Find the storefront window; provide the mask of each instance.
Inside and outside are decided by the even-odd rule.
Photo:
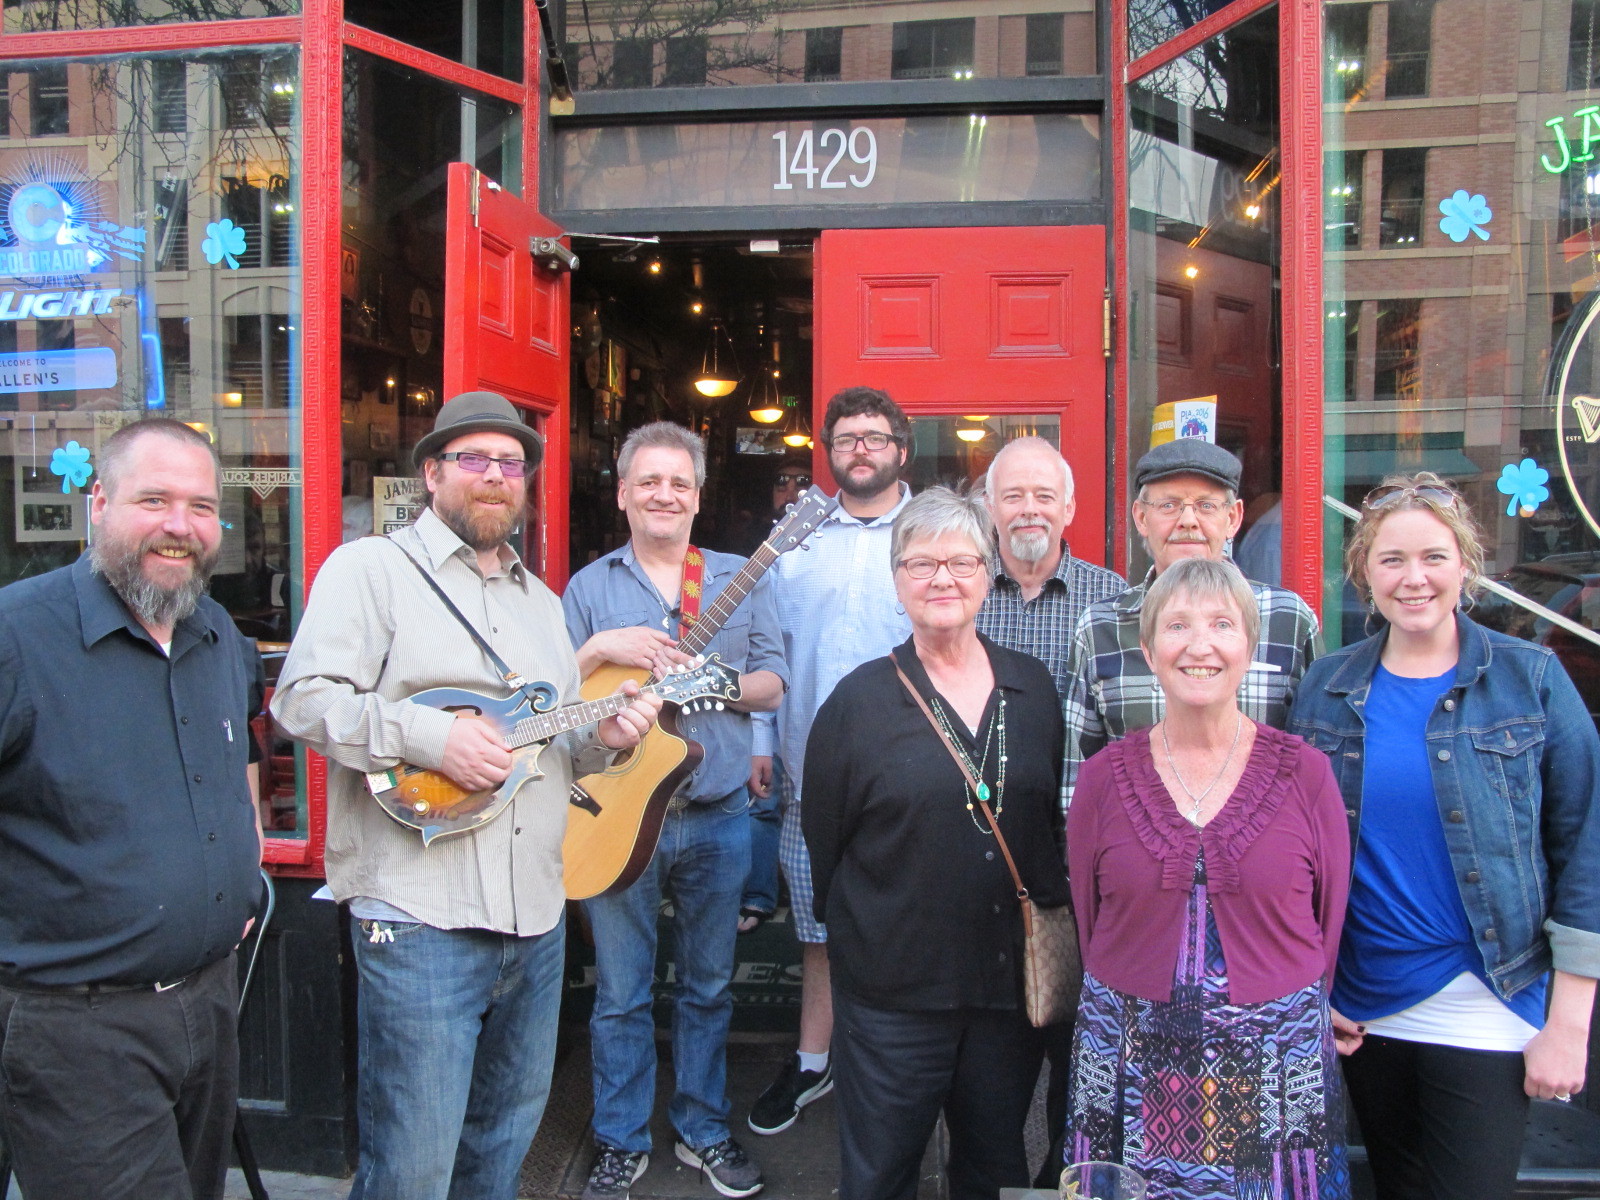
[[[1129,194],[1128,460],[1175,436],[1204,436],[1236,453],[1244,464],[1245,525],[1240,534],[1252,548],[1249,570],[1256,577],[1276,583],[1281,571],[1280,499],[1282,423],[1279,298],[1279,157],[1277,12],[1270,8],[1138,80],[1130,87]],[[1130,548],[1130,577],[1142,576],[1150,562],[1137,538]]]
[[[345,20],[453,61],[520,83],[523,77],[523,14],[521,0],[427,0],[421,3],[396,4],[391,0],[344,0]]]
[[[845,0],[821,10],[807,0],[728,0],[720,4],[664,7],[649,0],[609,0],[605,3],[566,6],[564,55],[577,90],[897,80],[964,81],[979,78],[1092,75],[1096,73],[1096,9],[1091,0],[1039,0],[1032,12],[996,13],[992,5],[967,0],[939,5],[939,16],[912,20],[906,6],[881,0]]]
[[[4,0],[2,29],[4,33],[89,29],[182,22],[264,18],[299,14],[301,7],[300,0]]]
[[[344,189],[341,222],[341,372],[342,488],[345,541],[412,521],[421,500],[410,451],[431,426],[442,402],[447,163],[468,160],[510,192],[520,191],[520,110],[513,104],[461,89],[364,52],[350,50],[345,59]]]
[[[1022,436],[1039,436],[1060,449],[1061,416],[1054,414],[974,414],[957,416],[912,416],[912,451],[903,476],[915,492],[934,484],[957,486],[981,480],[999,449],[1009,441]],[[1084,486],[1098,486],[1099,481],[1088,481]]]
[[[1588,0],[1530,11],[1510,0],[1392,0],[1386,3],[1328,6],[1325,78],[1326,193],[1366,181],[1369,204],[1328,208],[1325,492],[1353,507],[1388,471],[1434,470],[1461,486],[1485,531],[1490,573],[1584,629],[1600,624],[1600,400],[1600,364],[1591,341],[1600,267],[1600,175],[1593,160],[1600,133],[1600,7]],[[1554,646],[1595,710],[1600,710],[1600,648],[1544,615],[1492,597],[1477,610],[1483,620]],[[1350,521],[1330,510],[1326,526],[1324,615],[1329,645],[1362,635],[1364,615],[1338,568]],[[1362,61],[1365,86],[1352,91],[1337,69],[1340,61]],[[1504,51],[1519,36],[1518,54]]]
[[[174,56],[7,63],[10,102],[0,154],[0,466],[11,482],[0,490],[0,585],[73,563],[89,540],[88,499],[101,446],[121,426],[155,414],[182,420],[212,437],[221,458],[224,537],[211,592],[272,658],[289,635],[302,587],[298,244],[299,173],[298,54],[291,48],[256,48]],[[275,836],[305,835],[304,797],[286,744],[268,757],[284,766],[263,788],[263,821]]]

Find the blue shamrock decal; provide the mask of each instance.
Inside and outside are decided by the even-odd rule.
[[[52,455],[50,466],[52,473],[63,477],[61,492],[68,494],[71,486],[84,487],[94,468],[89,464],[90,450],[73,439],[66,446],[55,449]]]
[[[1483,194],[1469,194],[1465,189],[1458,189],[1450,196],[1440,201],[1438,207],[1444,216],[1439,223],[1440,230],[1456,243],[1464,242],[1471,233],[1485,241],[1489,240],[1490,234],[1484,227],[1492,220],[1493,215]]]
[[[1511,497],[1506,512],[1507,517],[1518,515],[1519,508],[1522,516],[1530,516],[1542,502],[1549,499],[1551,494],[1546,484],[1549,478],[1549,471],[1538,466],[1533,458],[1523,458],[1519,464],[1508,464],[1504,466],[1496,485],[1498,491]]]
[[[214,266],[225,259],[229,268],[236,270],[241,266],[237,257],[245,253],[247,241],[245,230],[227,219],[207,224],[207,236],[202,243],[202,250],[208,262]]]

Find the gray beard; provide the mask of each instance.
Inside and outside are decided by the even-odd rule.
[[[1051,544],[1047,533],[1009,533],[1009,544],[1012,555],[1020,561],[1032,564],[1039,562],[1048,554]]]
[[[147,579],[141,569],[142,547],[138,546],[118,552],[103,541],[96,541],[90,546],[91,564],[94,570],[102,575],[139,621],[146,626],[169,627],[191,615],[195,610],[200,596],[204,593],[216,560],[201,561],[189,580],[173,588],[164,588]]]

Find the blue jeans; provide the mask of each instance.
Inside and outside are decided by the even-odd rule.
[[[354,920],[352,933],[359,979],[357,1104],[360,1158],[350,1200],[515,1200],[520,1170],[544,1112],[553,1066],[563,974],[565,917],[551,931],[530,938],[476,930],[442,930],[414,923]],[[372,942],[374,928],[393,934]]]
[[[741,906],[770,914],[776,912],[778,897],[778,859],[783,807],[783,765],[781,759],[774,757],[771,786],[766,797],[751,797],[749,809],[751,850],[750,866],[745,882]]]
[[[672,898],[675,980],[672,1033],[675,1091],[668,1110],[672,1126],[697,1151],[727,1138],[726,1045],[732,1010],[730,985],[735,959],[737,912],[750,858],[750,825],[747,789],[741,788],[717,803],[691,805],[667,816],[657,850],[646,872],[625,892],[584,901],[595,939],[597,989],[591,1021],[595,1136],[599,1142],[631,1152],[651,1150],[649,1124],[655,1093],[656,1052],[652,1003],[658,919],[664,894]]]

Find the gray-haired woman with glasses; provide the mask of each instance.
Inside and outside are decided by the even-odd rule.
[[[821,708],[808,740],[803,828],[811,859],[817,917],[828,925],[835,1021],[833,1047],[841,1145],[840,1200],[895,1200],[915,1196],[921,1158],[942,1109],[950,1133],[949,1190],[955,1200],[994,1200],[1001,1188],[1028,1186],[1023,1127],[1043,1047],[1021,1008],[1021,919],[1015,888],[983,808],[988,803],[1036,904],[1064,905],[1068,892],[1057,837],[1063,726],[1057,694],[1048,670],[1037,659],[996,646],[979,635],[973,622],[987,592],[993,548],[988,515],[978,502],[937,486],[909,500],[895,522],[891,550],[897,592],[913,634],[887,658],[872,660],[844,678]],[[980,796],[970,788],[956,756],[982,785]]]
[[[1296,696],[1289,728],[1329,755],[1350,818],[1354,873],[1332,996],[1349,1094],[1364,1136],[1380,1199],[1465,1197],[1504,1200],[1514,1193],[1529,1097],[1564,1100],[1584,1086],[1589,1022],[1600,963],[1600,738],[1576,689],[1550,650],[1482,628],[1461,610],[1484,570],[1480,536],[1459,493],[1435,474],[1393,475],[1367,496],[1346,555],[1347,574],[1384,622],[1377,634],[1313,663]]]

